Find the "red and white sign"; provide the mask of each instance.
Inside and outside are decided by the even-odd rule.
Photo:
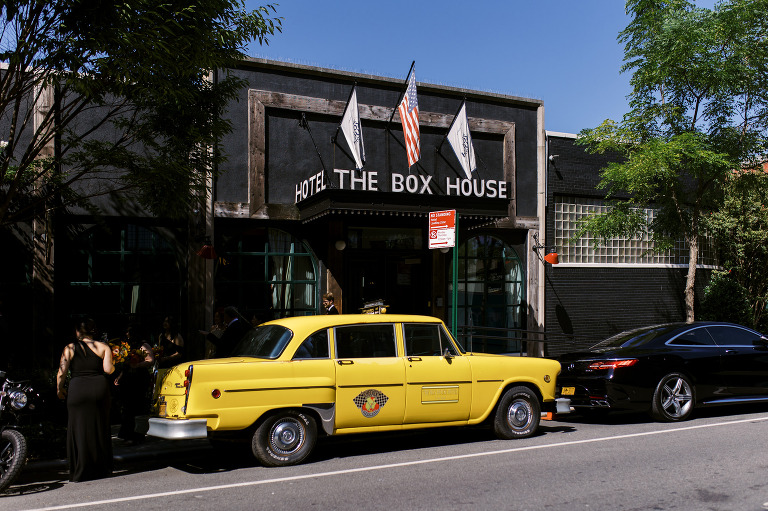
[[[456,238],[455,233],[456,210],[448,210],[446,211],[429,212],[429,240],[428,247],[429,249],[454,247]]]

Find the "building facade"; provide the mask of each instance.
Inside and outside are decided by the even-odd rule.
[[[185,339],[190,357],[203,357],[206,348],[202,331],[210,327],[215,309],[234,304],[246,317],[264,321],[279,317],[323,313],[320,296],[330,291],[342,313],[357,313],[376,306],[400,313],[428,314],[443,318],[472,350],[500,353],[538,352],[541,347],[520,342],[529,332],[542,330],[544,318],[543,265],[532,251],[536,238],[543,241],[545,150],[544,110],[542,101],[422,83],[418,83],[421,159],[409,168],[397,105],[406,86],[402,80],[254,59],[229,70],[249,84],[227,110],[233,131],[220,142],[228,161],[211,179],[206,205],[183,222],[156,218],[106,195],[99,205],[104,214],[94,218],[85,211],[73,211],[24,227],[28,232],[8,238],[20,242],[20,251],[35,252],[35,261],[2,280],[6,316],[36,318],[32,341],[43,365],[56,360],[63,344],[70,340],[75,318],[94,316],[106,338],[118,337],[129,323],[153,343],[164,318],[170,317]],[[478,167],[468,178],[445,137],[458,110],[464,101]],[[428,214],[453,209],[458,217],[456,283],[453,287],[454,258],[451,250],[428,249]],[[356,91],[366,155],[364,168],[357,169],[338,127],[353,86]],[[35,296],[25,306],[12,296]],[[455,299],[458,313],[454,326],[450,312]]]
[[[576,143],[577,135],[547,131],[547,238],[559,255],[559,264],[546,266],[546,329],[549,339],[548,352],[555,355],[579,345],[592,343],[624,330],[659,323],[685,321],[684,289],[688,268],[688,248],[682,241],[673,250],[662,253],[654,252],[648,237],[612,239],[597,248],[588,236],[574,240],[579,220],[592,213],[604,211],[607,206],[605,191],[600,189],[600,172],[615,155],[590,153]],[[697,271],[696,298],[700,297],[708,280],[709,270],[715,267],[716,259],[713,244],[705,242],[700,245],[699,271]],[[654,210],[648,209],[647,214],[652,215]]]

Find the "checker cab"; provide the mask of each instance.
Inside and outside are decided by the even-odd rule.
[[[319,435],[328,435],[491,423],[497,437],[507,439],[528,437],[537,431],[542,411],[568,411],[568,402],[555,400],[555,382],[561,364],[549,359],[466,352],[451,336],[442,321],[433,317],[405,315],[336,315],[286,318],[265,323],[247,333],[229,358],[196,361],[174,367],[161,379],[155,417],[150,418],[148,434],[168,439],[209,437],[214,443],[221,438],[243,437],[249,440],[253,454],[265,466],[279,466],[300,463],[312,450]]]

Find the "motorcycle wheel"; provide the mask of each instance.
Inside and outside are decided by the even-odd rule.
[[[4,429],[0,435],[0,492],[5,491],[14,481],[20,472],[26,460],[27,454],[27,447],[25,438],[21,433],[13,429]]]

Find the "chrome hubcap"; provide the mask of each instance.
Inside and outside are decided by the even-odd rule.
[[[516,401],[509,407],[507,419],[510,425],[515,428],[523,428],[530,422],[530,411],[525,402]]]
[[[274,450],[282,454],[289,454],[296,451],[304,442],[304,430],[302,424],[293,419],[285,419],[275,424],[272,429],[270,434],[271,444]]]
[[[683,379],[679,377],[675,377],[666,382],[662,388],[661,401],[661,405],[664,411],[672,418],[680,418],[686,415],[692,407],[692,391],[690,385]]]

